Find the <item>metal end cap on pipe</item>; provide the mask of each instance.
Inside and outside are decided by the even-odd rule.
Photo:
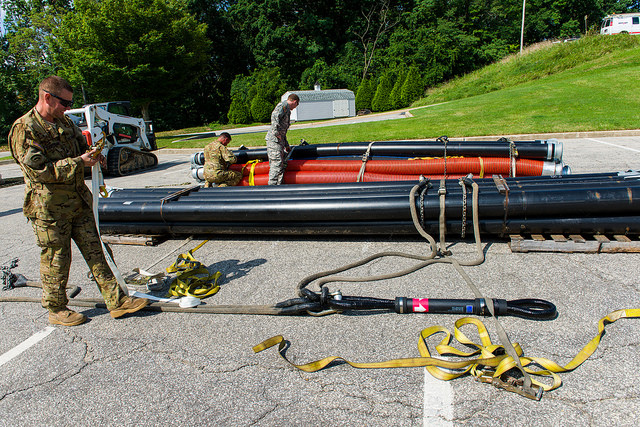
[[[549,144],[549,149],[553,149],[553,154],[550,158],[559,163],[563,162],[562,161],[563,153],[563,143],[554,138],[547,140],[548,146]]]
[[[205,168],[195,168],[191,170],[191,175],[193,179],[199,182],[203,182],[204,181],[203,174],[203,169]]]
[[[564,170],[565,165],[562,163],[558,163],[547,161],[545,161],[543,165],[542,176],[556,176],[565,174],[565,168]]]
[[[199,166],[203,166],[204,162],[204,152],[198,152],[191,155],[191,164],[194,165]]]

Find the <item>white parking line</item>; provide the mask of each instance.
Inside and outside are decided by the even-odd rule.
[[[0,356],[0,367],[19,355],[26,350],[39,342],[46,337],[57,328],[49,326],[43,330],[36,333],[26,340],[12,349],[6,352]]]
[[[596,139],[590,138],[586,138],[586,139],[603,144],[614,146],[618,148],[620,148],[635,152],[639,152],[640,154],[640,150],[631,148],[608,142],[603,141]]]
[[[453,427],[453,394],[450,382],[437,379],[432,376],[425,367],[424,372],[424,401],[423,426],[444,427]]]

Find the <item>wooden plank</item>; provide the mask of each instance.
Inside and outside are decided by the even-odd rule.
[[[610,253],[640,253],[640,241],[636,240],[633,240],[627,236],[621,235],[614,235],[615,241],[603,242],[602,245],[601,252]]]
[[[599,253],[601,243],[595,240],[591,241],[587,241],[581,236],[576,235],[570,240],[560,235],[556,235],[556,240],[546,239],[541,235],[532,235],[530,239],[512,239],[510,243],[511,252],[551,252],[574,253]]]
[[[550,235],[551,239],[545,239],[544,236],[539,234],[526,238],[521,235],[510,235],[511,239],[509,244],[512,252],[551,252],[574,253],[640,253],[640,240],[632,240],[629,236],[619,235],[613,236],[614,240],[602,235],[596,235],[585,237],[577,234],[569,236],[568,240],[564,235]]]
[[[102,241],[111,244],[135,245],[142,246],[153,246],[159,243],[160,236],[152,235],[101,235]]]

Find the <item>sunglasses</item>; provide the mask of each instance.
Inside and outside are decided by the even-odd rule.
[[[71,108],[73,104],[73,100],[67,100],[63,98],[48,91],[44,90],[45,93],[47,93],[55,98],[59,101],[61,105],[67,108]]]

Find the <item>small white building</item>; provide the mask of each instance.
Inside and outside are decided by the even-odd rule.
[[[282,95],[281,101],[286,100],[290,94],[294,93],[298,95],[300,99],[300,103],[298,107],[291,112],[291,121],[302,121],[328,119],[343,117],[352,117],[356,115],[355,104],[355,96],[352,90],[345,89],[341,89],[321,90],[317,84],[314,90],[289,91]]]

